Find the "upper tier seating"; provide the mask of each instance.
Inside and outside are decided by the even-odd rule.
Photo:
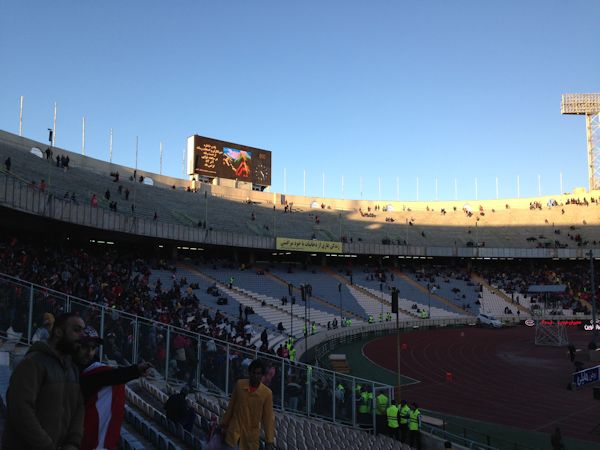
[[[529,209],[525,199],[510,199],[502,201],[477,201],[471,207],[473,213],[465,213],[462,202],[389,202],[393,209],[384,212],[382,202],[366,201],[342,201],[337,210],[323,203],[324,208],[308,206],[314,201],[309,198],[299,198],[305,206],[293,206],[293,213],[283,213],[283,206],[264,197],[249,203],[238,199],[229,201],[217,187],[202,187],[199,193],[185,192],[156,184],[152,186],[128,179],[133,170],[120,174],[120,182],[114,182],[107,170],[104,174],[79,167],[73,157],[68,172],[56,166],[56,162],[34,156],[25,142],[19,145],[0,138],[0,158],[12,157],[11,173],[27,183],[44,179],[50,192],[57,198],[62,199],[66,192],[75,193],[78,204],[88,204],[95,193],[101,208],[108,208],[109,201],[104,199],[105,190],[110,190],[110,201],[117,201],[118,213],[131,214],[131,207],[135,204],[135,214],[142,217],[153,218],[156,212],[158,221],[197,227],[200,223],[213,230],[267,237],[282,236],[294,238],[329,240],[341,240],[348,242],[407,244],[421,246],[470,246],[535,248],[560,246],[577,247],[597,245],[600,241],[600,217],[595,213],[599,203],[582,195],[572,196],[585,205],[566,203],[570,196],[556,196],[560,206],[547,207],[547,200],[541,199]],[[130,191],[128,200],[116,191],[119,185]],[[79,155],[54,148],[54,157],[59,154]],[[255,194],[248,190],[248,198]],[[503,202],[510,207],[499,206]],[[38,144],[43,150],[47,146]]]

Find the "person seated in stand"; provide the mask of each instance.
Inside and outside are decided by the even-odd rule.
[[[164,406],[165,408],[167,419],[181,425],[187,431],[191,432],[194,423],[195,415],[194,411],[190,406],[187,400],[187,395],[191,392],[188,386],[184,384],[179,393],[172,394],[168,399]]]

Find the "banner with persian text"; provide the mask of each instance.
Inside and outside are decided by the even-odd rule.
[[[342,253],[343,251],[342,243],[333,241],[306,240],[300,239],[277,237],[276,240],[276,250],[301,251],[313,252],[332,253]]]
[[[600,381],[600,366],[596,366],[591,368],[590,368],[577,372],[573,373],[573,383],[575,387],[580,387],[584,385],[594,383]]]

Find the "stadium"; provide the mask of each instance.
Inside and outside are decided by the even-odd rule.
[[[336,440],[341,448],[401,448],[382,428],[375,399],[378,395],[418,402],[423,410],[423,448],[441,448],[450,441],[454,448],[541,448],[557,425],[576,448],[592,448],[598,440],[589,419],[597,414],[596,394],[578,374],[597,371],[597,353],[588,344],[596,341],[594,295],[591,273],[600,239],[597,191],[583,191],[544,197],[452,202],[386,202],[310,197],[270,192],[270,152],[198,136],[188,138],[189,179],[177,179],[92,158],[8,132],[0,132],[0,152],[5,163],[0,176],[0,200],[2,208],[2,289],[3,383],[30,344],[44,314],[76,311],[106,339],[99,357],[115,366],[150,360],[155,369],[153,377],[129,384],[121,448],[204,448],[213,419],[222,415],[235,380],[243,373],[245,359],[266,359],[273,372],[269,381],[277,411],[277,449],[319,448],[321,440]],[[186,381],[193,387],[194,428],[186,431],[167,420],[161,404]],[[576,348],[575,369],[565,348],[572,344]],[[252,155],[267,155],[256,168]],[[362,410],[364,392],[369,393],[368,410]],[[235,169],[241,159],[247,173]]]
[[[600,248],[600,95],[597,91],[593,6],[580,4],[448,2],[233,2],[118,3],[23,2],[1,8],[0,27],[6,66],[0,75],[0,439],[0,449],[306,450],[593,449],[600,448],[600,320],[597,316]]]

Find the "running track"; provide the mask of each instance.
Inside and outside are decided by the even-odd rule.
[[[555,426],[560,426],[563,435],[590,441],[600,441],[600,435],[589,432],[600,422],[600,401],[593,399],[591,385],[577,391],[568,391],[566,387],[573,369],[565,348],[538,347],[533,344],[534,329],[520,326],[513,328],[498,330],[469,327],[405,333],[401,334],[401,342],[409,345],[401,354],[401,372],[422,382],[404,387],[402,397],[416,402],[423,408],[474,419],[548,433],[552,432]],[[363,352],[372,362],[396,372],[396,335],[391,335],[371,341],[364,346]],[[569,339],[579,348],[585,348],[591,338],[582,331],[569,329]],[[446,372],[453,373],[453,381],[446,381]],[[585,368],[591,363],[585,362]]]

